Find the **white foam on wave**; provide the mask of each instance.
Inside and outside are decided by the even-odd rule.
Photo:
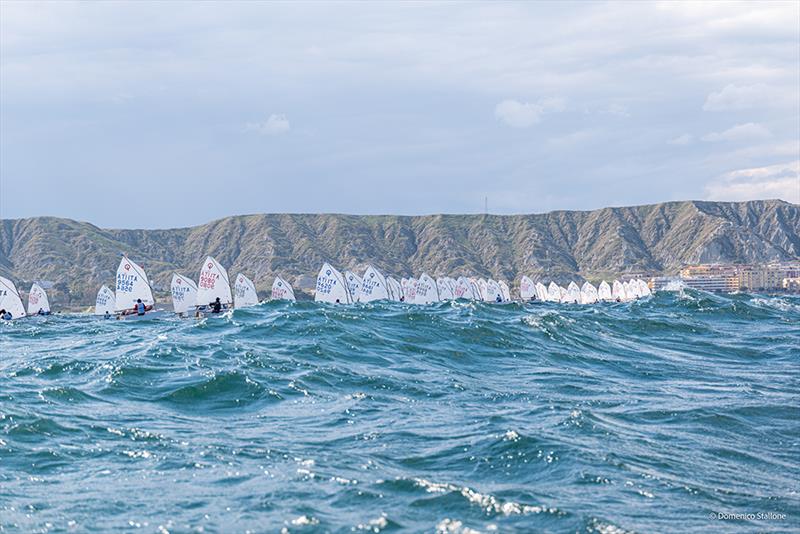
[[[384,512],[380,517],[370,520],[366,523],[361,523],[354,527],[353,530],[362,531],[366,531],[376,533],[376,534],[388,526],[388,522],[387,517]]]
[[[488,513],[508,515],[517,515],[547,513],[558,513],[558,509],[542,506],[521,504],[511,501],[504,502],[490,494],[482,494],[468,487],[461,487],[447,483],[438,483],[419,478],[413,480],[418,486],[424,488],[430,493],[445,493],[452,492],[459,493],[471,503],[479,506]]]
[[[464,526],[463,521],[445,518],[436,525],[435,534],[480,534],[480,531]]]

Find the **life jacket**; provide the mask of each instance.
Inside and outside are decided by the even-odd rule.
[[[137,302],[137,313],[140,315],[144,315],[145,313],[145,305],[143,302],[139,302],[138,304]]]

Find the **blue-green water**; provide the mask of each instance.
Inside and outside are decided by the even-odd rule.
[[[586,306],[450,303],[427,307],[393,304],[338,307],[304,303],[270,303],[203,321],[167,319],[131,323],[59,316],[0,324],[0,531],[280,532],[493,532],[788,532],[800,529],[800,372],[800,298],[744,295],[720,296],[689,292],[665,293],[634,303]],[[754,515],[739,519],[711,517],[719,513]]]

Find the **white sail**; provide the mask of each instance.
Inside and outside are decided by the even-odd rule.
[[[174,273],[171,282],[171,291],[174,311],[178,314],[183,314],[194,308],[196,305],[198,289],[194,281],[180,274]]]
[[[622,282],[622,285],[625,289],[625,296],[627,296],[629,300],[633,300],[639,297],[638,288],[634,287],[630,282]]]
[[[317,277],[315,296],[315,301],[319,302],[338,303],[353,303],[348,290],[345,280],[342,274],[328,263],[324,263]]]
[[[612,299],[620,301],[625,301],[627,298],[627,296],[624,289],[624,285],[620,282],[618,280],[614,280],[612,286]]]
[[[543,302],[548,301],[548,292],[546,287],[541,282],[537,282],[535,287],[537,299]]]
[[[387,280],[381,272],[371,265],[368,265],[361,280],[359,292],[358,301],[363,302],[369,302],[377,300],[390,300],[389,289]]]
[[[271,289],[271,300],[283,300],[296,301],[292,286],[279,276],[276,276]]]
[[[454,292],[454,298],[459,299],[474,299],[472,285],[467,278],[462,276],[458,278],[456,282],[456,286]]]
[[[596,287],[589,282],[585,282],[582,286],[580,291],[581,295],[581,300],[579,301],[583,304],[590,304],[594,303],[598,301],[598,291]]]
[[[436,280],[437,289],[438,291],[439,299],[443,301],[450,300],[454,300],[454,295],[452,290],[448,279],[443,277]]]
[[[559,285],[554,282],[550,282],[548,289],[548,296],[547,300],[553,302],[561,302],[561,289]]]
[[[347,289],[350,295],[350,302],[358,302],[359,295],[362,282],[361,278],[354,273],[350,271],[345,271],[345,280]]]
[[[506,282],[502,280],[497,283],[500,287],[502,293],[503,301],[508,302],[512,301],[511,300],[510,289]]]
[[[213,257],[209,256],[201,266],[196,303],[199,307],[209,305],[214,302],[218,297],[223,306],[229,306],[233,304],[233,300],[228,273]]]
[[[643,297],[650,296],[652,293],[648,285],[645,281],[640,279],[641,280],[638,280],[639,285],[640,293]]]
[[[609,301],[613,299],[611,288],[607,282],[604,280],[598,285],[598,299],[604,301]]]
[[[574,281],[568,285],[567,292],[567,301],[570,303],[581,303],[581,293],[580,289]]]
[[[3,277],[0,277],[0,309],[4,309],[11,314],[13,319],[21,318],[26,316],[25,309],[17,289],[12,281]]]
[[[387,277],[386,282],[389,292],[389,299],[396,302],[400,301],[403,294],[403,290],[400,282],[398,282],[395,278],[391,277]]]
[[[565,287],[559,287],[560,297],[560,301],[561,303],[565,303],[570,302],[569,297],[569,295]]]
[[[503,293],[501,288],[498,282],[490,278],[486,282],[486,295],[484,300],[487,302],[503,302]]]
[[[94,313],[96,315],[100,315],[113,314],[115,310],[115,296],[113,291],[106,286],[104,284],[97,293],[96,302]]]
[[[412,303],[415,301],[416,295],[417,280],[413,278],[407,279],[403,278],[401,282],[403,290],[404,300],[405,302]]]
[[[254,283],[247,277],[243,274],[239,273],[235,281],[234,288],[234,308],[243,308],[257,305],[259,301],[256,289]]]
[[[526,276],[522,276],[520,283],[520,297],[522,301],[528,301],[536,298],[537,297],[535,285],[530,278]]]
[[[477,279],[473,278],[468,278],[471,285],[473,295],[472,300],[483,300],[483,296],[481,292],[480,286]]]
[[[417,281],[414,303],[417,304],[428,304],[440,301],[436,284],[436,283],[430,276],[425,273],[423,273]]]
[[[41,311],[43,313],[50,313],[50,308],[49,301],[45,290],[37,283],[33,283],[28,296],[28,309],[27,313],[30,315],[35,315]]]
[[[143,268],[128,258],[123,256],[117,269],[115,299],[115,311],[133,310],[137,304],[137,300],[141,299],[142,303],[146,306],[151,306],[155,303],[150,286],[149,281]]]
[[[488,283],[486,279],[480,278],[477,282],[478,287],[480,295],[480,300],[486,301],[490,300],[488,292]]]

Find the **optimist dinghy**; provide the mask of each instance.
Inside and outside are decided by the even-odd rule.
[[[403,291],[401,283],[392,277],[387,277],[386,281],[389,294],[389,299],[396,302],[399,302],[403,296]]]
[[[452,288],[449,281],[446,277],[436,279],[436,284],[439,297],[441,301],[453,300],[454,296]]]
[[[610,301],[614,300],[612,294],[611,286],[604,280],[598,285],[598,299],[602,301]]]
[[[7,313],[11,314],[11,319],[18,319],[26,316],[25,308],[24,307],[18,291],[16,287],[12,281],[4,277],[0,277],[0,309],[4,309]]]
[[[97,293],[96,302],[94,313],[94,315],[109,318],[113,316],[115,308],[115,295],[113,291],[106,286],[104,284]]]
[[[179,315],[185,315],[196,306],[198,289],[194,281],[178,273],[174,273],[171,282],[171,290],[174,312]]]
[[[316,284],[315,297],[315,302],[337,303],[348,304],[353,302],[345,281],[344,276],[327,262],[323,265],[318,275]]]
[[[522,276],[520,283],[520,299],[524,302],[537,299],[536,289],[534,284],[531,279],[527,276]]]
[[[290,284],[280,277],[276,277],[273,283],[271,291],[271,300],[281,300],[296,301],[292,286]]]
[[[350,271],[345,271],[345,279],[347,291],[349,292],[350,298],[350,302],[353,303],[358,302],[362,281],[360,277],[354,273]]]
[[[378,300],[390,300],[389,288],[387,280],[381,272],[369,264],[365,271],[359,287],[358,302],[370,302]]]
[[[585,282],[581,288],[581,304],[592,304],[598,301],[598,292],[597,288],[589,282]]]
[[[548,291],[546,287],[543,283],[537,282],[535,287],[537,299],[543,302],[548,301]]]
[[[418,281],[416,287],[414,302],[416,304],[429,304],[441,301],[440,300],[436,283],[430,276],[423,272]]]
[[[234,308],[237,309],[255,306],[259,303],[256,289],[253,282],[243,274],[239,273],[237,276],[234,286]]]
[[[162,310],[154,310],[155,302],[150,284],[144,269],[127,257],[123,255],[117,270],[114,308],[117,320],[138,320],[155,318],[164,314]],[[139,299],[144,306],[144,314],[138,313]]]
[[[233,298],[227,271],[213,257],[208,256],[201,266],[200,275],[198,281],[198,291],[196,300],[197,310],[196,317],[202,317],[204,312],[213,312],[213,305],[218,297],[221,304],[221,311],[232,309],[233,305]]]
[[[37,315],[49,315],[51,312],[48,298],[44,289],[37,283],[33,283],[28,296],[28,315],[34,316]]]

